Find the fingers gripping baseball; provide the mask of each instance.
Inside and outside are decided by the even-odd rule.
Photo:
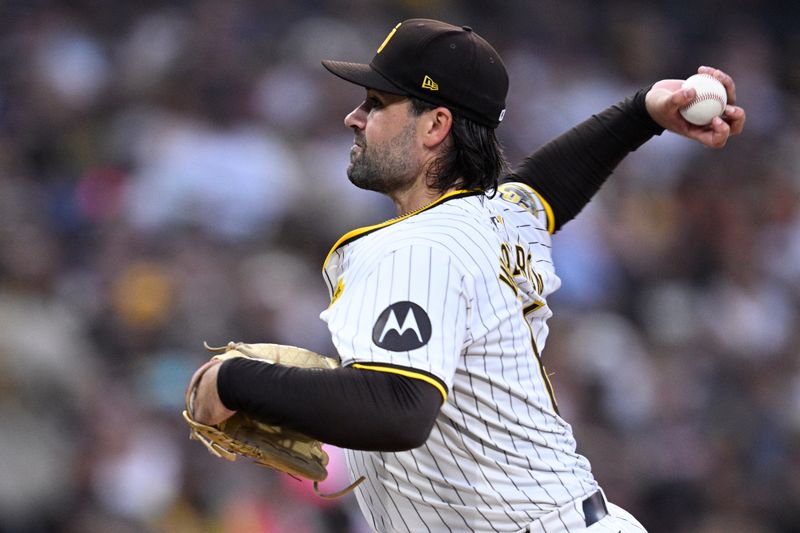
[[[727,96],[727,102],[732,105],[735,104],[736,98],[736,94],[735,83],[731,76],[720,70],[712,67],[702,66],[698,68],[698,74],[706,74],[716,79],[722,83],[726,90]]]
[[[744,109],[735,105],[736,101],[736,90],[735,83],[731,76],[718,69],[703,66],[698,69],[698,73],[703,73],[708,74],[719,80],[725,88],[727,93],[727,104],[721,119],[730,126],[730,135],[737,135],[741,133],[745,124],[746,114]]]
[[[710,67],[700,67],[697,73],[711,76],[722,84],[726,91],[727,102],[720,116],[716,116],[706,125],[692,124],[681,115],[681,110],[691,104],[697,95],[697,91],[691,87],[683,87],[684,80],[662,80],[653,85],[646,98],[647,109],[653,119],[661,126],[668,130],[713,148],[724,147],[731,135],[737,135],[742,132],[745,121],[745,110],[735,105],[736,97],[735,83],[732,78],[721,70]]]

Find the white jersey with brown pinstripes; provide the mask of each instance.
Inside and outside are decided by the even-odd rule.
[[[534,520],[598,490],[587,460],[578,454],[570,425],[559,416],[551,385],[541,361],[551,314],[546,298],[561,285],[551,259],[552,212],[535,192],[523,184],[505,183],[494,197],[470,191],[454,191],[419,211],[377,225],[349,232],[336,243],[325,261],[324,276],[331,294],[331,305],[320,315],[328,326],[343,366],[398,373],[428,382],[442,393],[443,405],[428,440],[418,448],[397,453],[346,450],[351,477],[365,476],[367,480],[355,490],[359,504],[369,524],[378,532],[519,531]]]

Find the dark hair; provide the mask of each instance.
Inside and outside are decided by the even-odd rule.
[[[468,190],[479,189],[485,191],[496,190],[499,178],[503,174],[507,173],[509,168],[502,147],[496,137],[494,129],[484,126],[453,112],[453,121],[451,132],[453,143],[452,147],[439,157],[428,169],[428,178],[434,181],[431,185],[442,193],[455,185]],[[417,116],[438,106],[410,96],[412,112]]]

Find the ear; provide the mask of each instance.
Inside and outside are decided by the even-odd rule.
[[[423,145],[427,148],[434,149],[446,140],[451,130],[453,119],[451,111],[445,107],[438,107],[424,113],[424,120],[420,121]]]

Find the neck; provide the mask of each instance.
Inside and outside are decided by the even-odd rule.
[[[408,187],[401,190],[397,190],[387,193],[395,205],[398,216],[402,216],[420,209],[434,202],[449,192],[459,189],[460,182],[444,191],[440,191],[430,186],[432,180],[430,179],[428,169],[434,160],[432,158],[422,165],[423,171],[418,174],[413,182]]]
[[[413,187],[407,190],[389,195],[395,206],[398,216],[402,216],[421,209],[434,202],[446,194],[457,189],[456,187],[451,188],[443,192],[437,190],[426,186],[421,186],[417,187]]]

